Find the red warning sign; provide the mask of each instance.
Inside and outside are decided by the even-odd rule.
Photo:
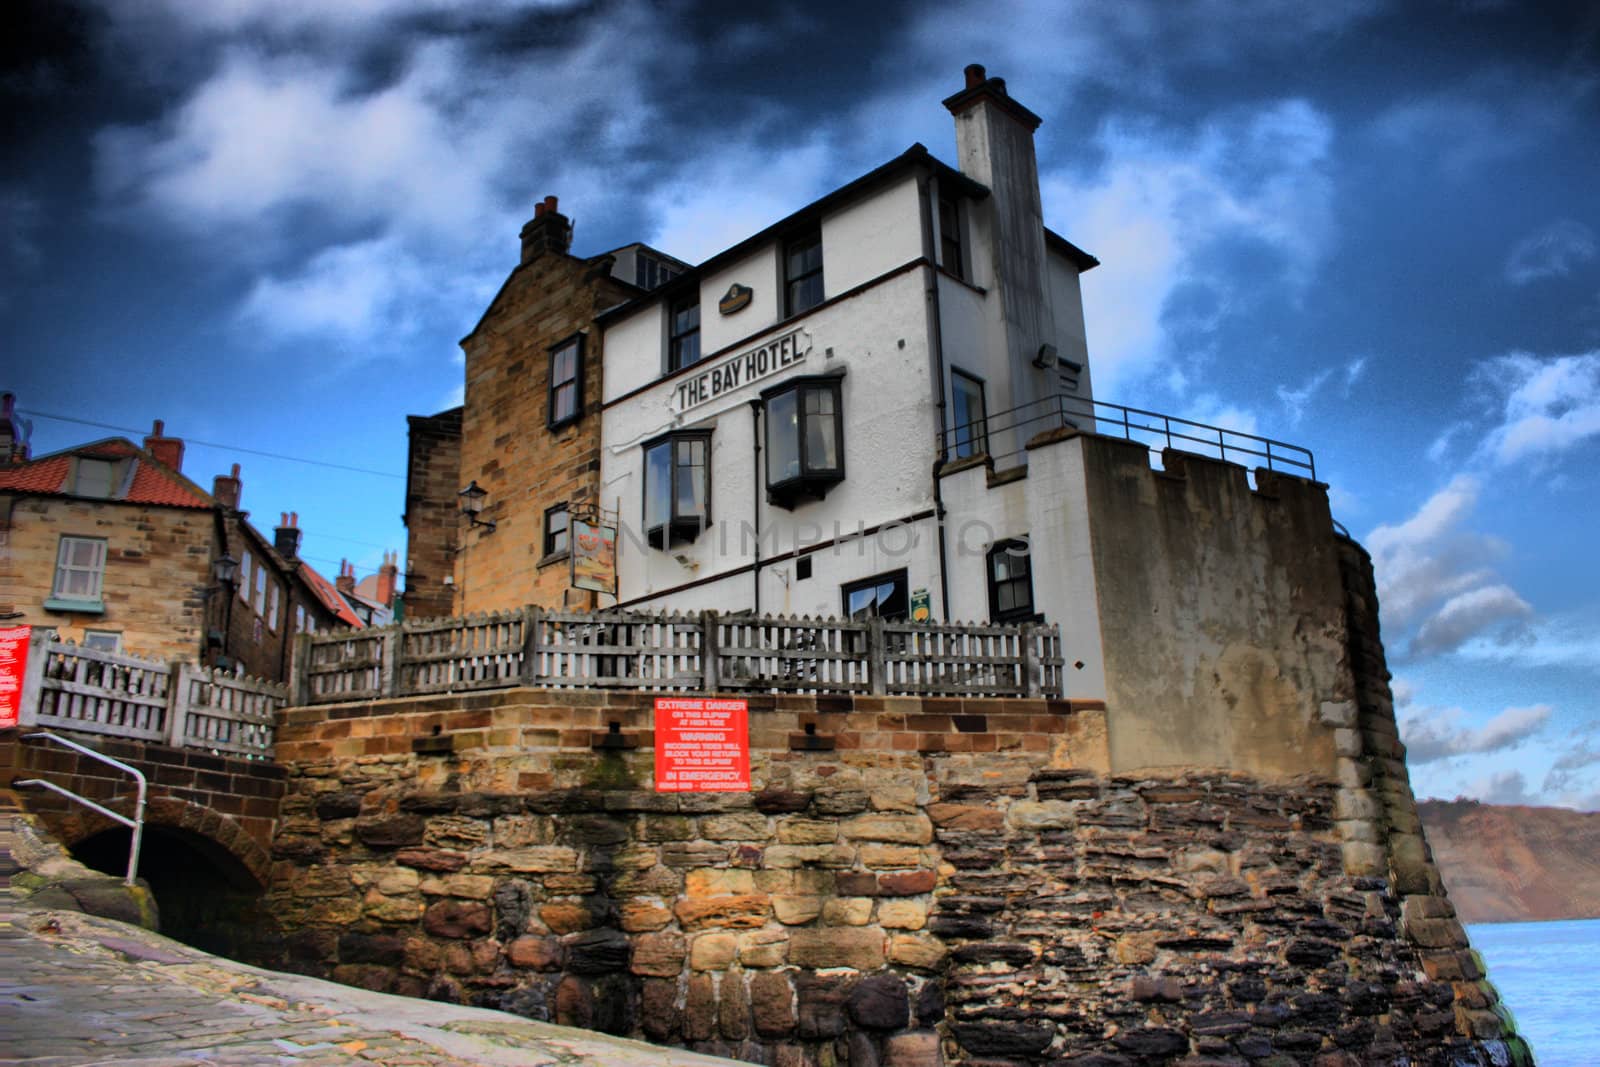
[[[655,722],[655,787],[658,792],[703,791],[749,791],[750,781],[748,707],[747,700],[692,697],[659,697],[654,700]]]
[[[20,722],[22,680],[25,672],[29,650],[31,628],[27,626],[0,629],[0,729],[16,727]]]

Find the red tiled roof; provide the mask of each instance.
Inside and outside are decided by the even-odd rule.
[[[337,588],[307,563],[301,560],[300,571],[308,585],[330,611],[352,628],[363,628],[363,623],[350,606],[338,592]]]
[[[113,459],[135,458],[134,474],[126,493],[109,498],[117,502],[193,508],[211,508],[213,499],[179,473],[166,467],[126,439],[112,438],[79,446],[9,467],[0,467],[0,489],[39,495],[70,496],[64,490],[74,457]]]

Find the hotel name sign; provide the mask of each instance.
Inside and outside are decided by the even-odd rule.
[[[681,413],[710,402],[725,394],[791,366],[804,362],[812,349],[811,337],[807,331],[798,328],[765,342],[758,346],[726,358],[697,373],[685,377],[677,383],[674,400],[677,411]]]

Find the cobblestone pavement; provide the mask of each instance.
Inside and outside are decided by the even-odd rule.
[[[134,926],[72,912],[36,909],[18,905],[0,891],[0,1064],[63,1065],[317,1065],[350,1064],[428,1067],[582,1065],[617,1067],[724,1067],[733,1062],[532,1021],[502,1013],[368,992],[313,978],[271,972],[209,955]]]

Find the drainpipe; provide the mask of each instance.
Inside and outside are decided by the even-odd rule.
[[[762,565],[761,554],[761,529],[760,522],[762,497],[761,490],[762,481],[761,458],[761,415],[764,402],[757,397],[748,401],[752,417],[753,457],[753,491],[752,496],[755,539],[753,574],[754,595],[753,610],[756,615],[760,616],[760,573]]]
[[[932,227],[932,201],[928,178],[925,174],[918,183],[925,265],[925,311],[927,316],[933,392],[938,424],[938,453],[931,468],[932,488],[935,512],[940,580],[941,604],[945,621],[950,621],[950,606],[948,572],[948,556],[945,525],[946,512],[942,499],[940,471],[948,458],[945,388],[945,367],[942,348],[941,316],[938,273],[935,264],[935,245]]]

